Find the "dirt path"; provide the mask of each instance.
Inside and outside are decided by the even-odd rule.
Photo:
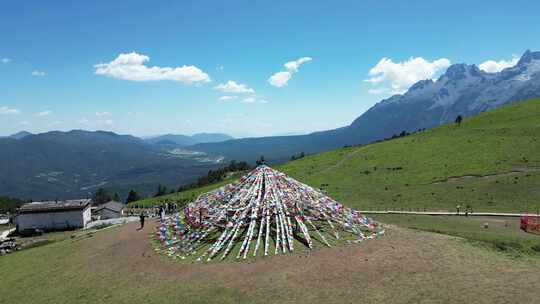
[[[267,303],[434,303],[534,303],[540,298],[540,291],[534,283],[540,281],[540,263],[536,261],[515,261],[502,255],[466,244],[461,240],[442,235],[390,227],[384,237],[358,245],[319,250],[307,255],[287,256],[277,256],[239,263],[188,264],[155,254],[148,237],[153,231],[153,223],[140,232],[136,230],[137,224],[133,223],[107,233],[98,233],[93,238],[82,241],[82,258],[86,260],[85,272],[103,275],[117,275],[120,280],[129,280],[131,288],[148,288],[159,286],[175,301],[189,302],[183,295],[189,289],[199,294],[212,293],[216,290],[233,291],[240,295],[239,301]]]
[[[346,163],[353,157],[357,154],[361,153],[362,151],[361,149],[357,149],[352,152],[351,152],[346,155],[339,161],[333,165],[322,170],[316,173],[319,174],[320,174],[334,169],[339,167],[345,163]]]
[[[445,216],[459,216],[463,217],[467,216],[474,217],[488,217],[486,218],[495,217],[513,217],[532,216],[530,217],[538,216],[538,214],[528,213],[510,213],[488,212],[482,212],[466,213],[462,210],[458,215],[456,212],[446,211],[410,211],[388,210],[361,210],[360,212],[363,214],[386,214],[409,215],[422,215]]]
[[[15,228],[10,228],[12,229],[8,229],[1,231],[0,232],[0,240],[2,240],[8,237],[8,235],[14,231],[15,231]]]
[[[540,172],[540,168],[534,167],[526,168],[517,168],[513,170],[505,172],[483,175],[472,175],[452,176],[442,180],[438,180],[431,183],[432,184],[441,184],[451,182],[459,181],[467,179],[484,179],[496,177],[511,176],[529,172]]]

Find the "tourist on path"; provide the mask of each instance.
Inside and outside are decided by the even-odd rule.
[[[164,206],[160,206],[158,212],[159,212],[160,220],[161,221],[165,220],[164,219],[165,211],[163,207]]]
[[[140,215],[140,226],[139,230],[142,230],[144,228],[145,216],[144,212],[141,212]]]

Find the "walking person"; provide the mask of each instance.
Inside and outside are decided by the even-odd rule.
[[[160,218],[160,221],[163,221],[164,220],[164,216],[165,212],[163,206],[160,206],[158,210]]]
[[[137,230],[142,230],[144,227],[145,219],[145,215],[143,210],[140,214],[139,218],[140,220],[140,228]]]

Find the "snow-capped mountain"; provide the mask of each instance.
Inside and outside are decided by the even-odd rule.
[[[476,65],[454,64],[436,81],[428,80],[423,80],[416,83],[404,95],[396,95],[382,101],[354,121],[351,127],[363,125],[367,122],[374,123],[375,120],[390,126],[383,136],[387,136],[402,130],[412,131],[421,128],[426,128],[453,121],[457,115],[470,116],[506,104],[534,97],[540,96],[540,52],[526,51],[517,64],[498,73],[487,73],[479,69]]]

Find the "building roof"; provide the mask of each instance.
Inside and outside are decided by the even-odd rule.
[[[67,211],[82,210],[86,209],[91,203],[91,199],[78,199],[74,200],[67,200],[35,202],[28,203],[23,205],[18,209],[19,213],[27,213],[50,212]]]
[[[108,209],[108,210],[120,213],[124,207],[124,204],[115,201],[111,201],[104,204],[100,205],[99,205],[95,211],[99,211],[103,209]]]

